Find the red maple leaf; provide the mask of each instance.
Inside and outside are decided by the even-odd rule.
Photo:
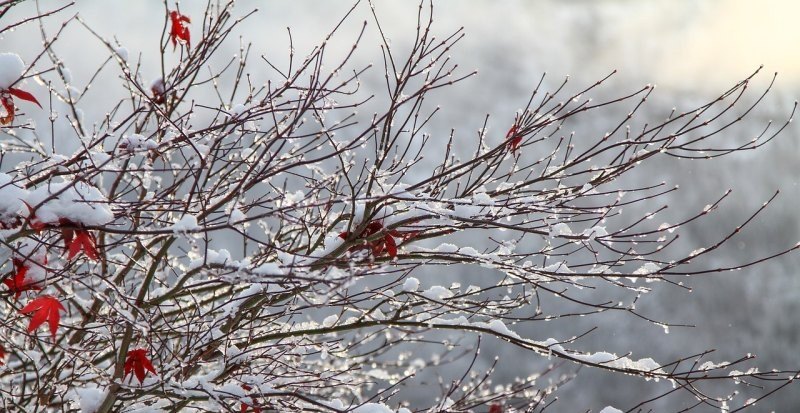
[[[170,36],[174,49],[176,48],[179,40],[181,44],[186,43],[188,49],[190,46],[190,32],[187,24],[192,22],[188,17],[183,15],[176,11],[170,11],[170,17],[171,23]]]
[[[60,315],[59,311],[65,311],[65,309],[58,299],[52,296],[46,295],[35,299],[22,308],[21,313],[24,314],[34,313],[27,329],[29,333],[35,330],[47,320],[51,333],[54,340],[59,325]]]
[[[25,204],[29,212],[28,221],[28,225],[37,232],[41,232],[47,225],[36,217],[34,208],[29,204],[25,200],[21,201]]]
[[[489,412],[487,413],[503,413],[503,409],[501,404],[497,403],[494,403],[490,405]]]
[[[4,347],[1,344],[0,346],[0,366],[4,365],[4,360],[6,355],[6,351]]]
[[[13,97],[14,97],[37,104],[41,108],[43,107],[34,96],[28,92],[14,88],[8,88],[0,92],[0,102],[5,110],[7,115],[0,117],[0,123],[5,125],[13,122],[15,111],[15,107]]]
[[[12,276],[8,277],[2,281],[15,296],[13,297],[17,300],[23,291],[41,290],[42,286],[37,283],[31,282],[26,282],[26,278],[28,267],[23,264],[23,260],[14,258],[12,260],[16,273]]]
[[[397,253],[397,246],[395,241],[393,237],[390,233],[387,233],[384,238],[384,241],[386,245],[387,254],[392,258],[396,257]]]
[[[397,257],[397,243],[394,238],[401,238],[404,242],[418,235],[418,232],[402,232],[392,229],[387,231],[382,238],[369,242],[363,242],[362,244],[353,246],[348,250],[351,252],[363,249],[367,249],[371,251],[374,256],[379,256],[385,251],[392,258]],[[384,230],[384,225],[380,222],[376,220],[370,222],[356,238],[364,240]],[[351,232],[345,231],[338,234],[339,238],[346,240],[352,236]]]
[[[507,133],[506,138],[508,141],[508,145],[512,152],[516,152],[516,151],[522,140],[522,135],[518,133],[520,128],[516,124],[511,127]]]
[[[68,260],[72,260],[80,251],[84,252],[88,258],[97,261],[99,257],[94,237],[88,230],[76,230],[74,239],[69,242],[67,246],[68,250]]]
[[[73,223],[72,221],[61,218],[59,222],[65,247],[68,253],[68,260],[72,260],[76,256],[83,250],[87,257],[93,260],[99,260],[99,255],[96,246],[96,241],[93,234],[87,230],[82,228],[82,225]],[[78,229],[74,229],[71,227],[78,227]]]
[[[143,349],[136,349],[128,351],[124,366],[124,377],[133,372],[137,379],[142,383],[146,374],[146,370],[151,372],[155,375],[158,375],[147,355],[147,350]]]
[[[250,398],[254,401],[252,405],[244,402],[241,403],[240,412],[241,413],[246,413],[248,409],[248,408],[252,407],[254,413],[261,413],[262,411],[260,407],[255,403],[255,399],[252,397]],[[248,391],[252,389],[250,385],[243,384],[242,387],[244,390]]]

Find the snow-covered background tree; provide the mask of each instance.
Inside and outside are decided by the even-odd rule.
[[[290,27],[263,50],[250,42],[248,26],[263,17],[246,2],[156,3],[132,9],[130,21],[62,2],[7,1],[1,4],[0,98],[3,108],[0,162],[0,220],[3,268],[0,386],[2,409],[9,411],[454,411],[491,412],[587,410],[557,398],[577,386],[595,412],[739,408],[776,401],[786,407],[799,363],[769,365],[730,342],[715,341],[699,350],[684,339],[706,329],[658,297],[691,291],[696,278],[745,271],[796,256],[796,240],[770,237],[767,251],[751,248],[730,258],[777,198],[771,193],[737,218],[717,219],[732,196],[725,183],[701,192],[696,178],[679,188],[664,171],[692,168],[768,148],[787,136],[796,104],[790,103],[775,122],[757,117],[775,78],[759,70],[710,99],[670,109],[650,102],[659,95],[653,85],[621,88],[611,68],[598,80],[582,84],[555,75],[525,75],[525,95],[479,97],[469,88],[477,73],[458,64],[465,30],[436,25],[432,3],[415,4],[402,32],[390,32],[381,3],[324,9],[328,30],[311,44],[305,27]],[[579,381],[602,371],[634,382],[632,394],[610,389],[605,380]],[[706,200],[699,207],[679,197],[687,191]],[[122,36],[139,36],[147,48],[132,48]],[[79,44],[80,57],[58,52],[68,44]],[[485,69],[503,77],[508,69],[485,61]],[[107,33],[103,18],[120,31]],[[717,346],[733,351],[717,357]]]

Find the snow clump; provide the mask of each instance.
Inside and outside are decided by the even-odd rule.
[[[11,53],[0,53],[0,89],[7,89],[22,76],[25,66],[22,60],[17,54]]]

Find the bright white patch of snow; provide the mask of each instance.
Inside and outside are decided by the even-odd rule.
[[[225,319],[232,314],[238,311],[240,306],[248,299],[262,293],[264,290],[263,286],[256,284],[251,284],[248,288],[238,294],[231,300],[221,308],[221,319]]]
[[[246,214],[236,205],[232,205],[230,208],[230,213],[228,221],[229,224],[238,223],[247,219]]]
[[[22,201],[28,197],[28,191],[17,186],[12,183],[12,177],[4,173],[0,173],[0,222],[9,222],[19,215],[20,212],[23,211],[24,205]]]
[[[194,215],[189,214],[185,214],[171,226],[166,229],[170,229],[174,232],[184,232],[198,229],[199,227],[197,219]]]
[[[71,70],[65,67],[61,67],[61,74],[65,82],[65,83],[69,84],[72,83],[72,74]]]
[[[273,275],[271,276],[280,275],[285,275],[285,271],[275,262],[267,262],[252,270],[253,273],[265,275]]]
[[[390,408],[382,403],[367,403],[360,406],[351,411],[354,413],[395,413],[395,411]]]
[[[0,89],[8,89],[16,81],[21,77],[25,67],[24,63],[18,55],[13,53],[0,53]]]
[[[427,298],[434,300],[443,300],[441,299],[452,297],[453,293],[444,287],[442,286],[433,286],[428,289],[420,293]]]
[[[568,236],[573,234],[571,228],[565,223],[561,222],[554,225],[550,228],[550,234],[549,234],[551,238],[559,236]]]
[[[107,394],[107,390],[101,389],[93,384],[87,384],[87,387],[77,388],[75,390],[81,410],[82,413],[94,413],[98,411]]]
[[[639,268],[640,269],[635,270],[633,274],[638,275],[647,275],[655,273],[660,270],[660,267],[655,264],[651,262],[647,262]]]
[[[339,318],[337,315],[330,315],[325,318],[322,323],[323,327],[329,328],[333,326]]]
[[[158,144],[154,141],[146,138],[139,134],[133,134],[129,136],[124,136],[119,142],[118,147],[126,151],[132,152],[149,150],[157,148]]]
[[[566,262],[562,261],[547,266],[541,269],[544,271],[552,273],[556,273],[567,274],[574,273],[568,266]]]
[[[591,241],[597,237],[600,237],[608,235],[606,227],[596,226],[594,227],[585,229],[582,234],[584,237],[588,237]]]
[[[46,278],[47,249],[42,244],[24,241],[17,245],[19,255],[15,254],[15,258],[22,260],[22,265],[27,268],[25,275],[25,285],[28,285],[44,281]]]
[[[115,52],[120,58],[122,60],[126,62],[128,61],[129,54],[128,50],[124,47],[117,47],[116,49],[115,47]]]
[[[44,223],[56,223],[61,218],[86,225],[103,225],[113,220],[113,214],[108,207],[108,202],[105,196],[96,188],[82,181],[51,183],[40,187],[31,192],[26,200],[35,210],[36,218]],[[56,195],[51,199],[47,198]]]
[[[555,351],[561,353],[565,352],[564,351],[564,347],[560,344],[559,343],[558,345],[559,341],[553,338],[549,338],[543,342],[536,342],[534,343],[541,346],[548,347],[551,351]]]
[[[614,407],[610,406],[607,406],[603,408],[599,413],[623,413],[622,410],[620,410]]]
[[[239,116],[246,111],[247,111],[247,107],[245,105],[241,104],[237,104],[232,108],[231,112],[232,112],[234,116],[238,117]]]
[[[463,247],[459,249],[459,253],[463,255],[475,257],[481,255],[479,252],[472,247]]]
[[[454,253],[458,251],[459,249],[456,245],[448,243],[441,243],[434,251],[438,252],[447,253]]]
[[[494,201],[487,193],[483,192],[479,192],[475,194],[474,194],[472,198],[473,204],[478,205],[488,206],[492,206],[494,205]]]
[[[417,290],[419,286],[420,283],[418,279],[414,277],[408,277],[404,282],[403,286],[402,287],[403,291],[409,292],[413,292]]]

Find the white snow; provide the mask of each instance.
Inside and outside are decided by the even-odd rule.
[[[220,318],[223,319],[238,311],[240,306],[248,299],[262,293],[264,290],[263,286],[258,284],[251,284],[247,289],[243,290],[221,308],[221,314]]]
[[[310,257],[315,258],[323,257],[329,254],[344,242],[338,235],[339,234],[334,232],[326,235],[323,241],[323,248],[319,249],[320,248],[316,249],[309,254]],[[297,259],[297,262],[301,263],[307,260],[301,259]]]
[[[157,95],[161,95],[164,94],[165,90],[165,84],[162,78],[160,77],[155,79],[151,82],[151,83],[150,87],[152,92]]]
[[[0,89],[8,89],[16,81],[21,77],[25,67],[24,63],[18,55],[13,53],[0,53]]]
[[[591,240],[595,239],[596,237],[600,237],[608,235],[606,227],[596,226],[594,227],[585,229],[582,234],[583,236],[588,238]]]
[[[541,269],[543,271],[553,273],[567,274],[574,273],[568,266],[565,261],[560,261],[547,266]]]
[[[458,251],[459,249],[456,245],[449,243],[441,243],[435,250],[436,252],[449,253],[454,253]]]
[[[36,218],[43,223],[57,223],[61,218],[86,225],[103,225],[112,221],[114,217],[108,206],[108,200],[98,189],[82,181],[66,181],[59,183],[49,183],[31,191],[26,200],[35,210]],[[56,195],[51,199],[47,198]]]
[[[418,287],[419,287],[420,283],[418,279],[414,277],[408,277],[404,282],[402,287],[403,291],[410,292],[412,292],[417,291]]]
[[[471,218],[480,215],[482,208],[483,207],[466,204],[458,203],[454,206],[453,212],[451,215],[456,218]]]
[[[79,388],[75,388],[75,393],[77,396],[80,407],[82,413],[94,413],[98,411],[107,394],[107,390],[102,389],[94,384],[87,384],[86,387]]]
[[[583,355],[574,355],[575,358],[591,363],[597,364],[601,364],[608,363],[618,358],[616,355],[606,352],[597,352]]]
[[[157,148],[158,144],[154,141],[146,138],[139,134],[133,134],[128,136],[124,136],[119,142],[118,147],[124,150],[131,152],[141,151],[145,151]]]
[[[488,322],[480,322],[482,321],[471,322],[463,316],[447,319],[437,318],[427,321],[431,324],[449,325],[481,328],[490,330],[500,334],[519,339],[523,338],[517,333],[507,327],[501,320],[495,319]]]
[[[614,353],[600,352],[585,354],[571,354],[574,358],[591,363],[604,365],[615,368],[657,373],[664,373],[660,365],[651,358],[645,358],[635,361],[627,357],[619,357]]]
[[[610,406],[607,406],[603,408],[599,413],[623,413],[622,410],[620,410],[614,407]]]
[[[367,403],[360,406],[351,411],[354,413],[397,413],[383,403]]]
[[[465,255],[468,256],[477,257],[481,255],[479,252],[472,247],[463,247],[459,249],[459,254]]]
[[[498,319],[493,319],[485,325],[491,330],[501,334],[517,338],[521,337],[515,332],[509,329],[502,321]]]
[[[275,262],[267,262],[255,268],[251,271],[254,273],[264,275],[270,275],[274,276],[279,275],[284,275],[287,273]]]
[[[333,326],[339,318],[337,315],[331,315],[324,318],[322,323],[323,327],[329,328]]]
[[[561,222],[554,225],[550,228],[550,236],[551,238],[559,236],[568,236],[573,234],[571,228],[565,223]]]
[[[433,286],[428,289],[420,293],[427,298],[434,300],[443,300],[441,299],[452,297],[453,293],[444,287],[442,286]]]
[[[238,223],[247,219],[246,214],[235,204],[230,206],[230,210],[229,214],[228,223],[231,224]]]
[[[11,176],[4,173],[0,173],[0,222],[8,222],[18,216],[24,209],[24,203],[21,201],[28,197],[29,192],[13,184]]]
[[[634,271],[633,274],[638,275],[647,275],[655,273],[659,271],[660,267],[657,265],[651,262],[646,262],[648,263],[643,264],[640,268]]]
[[[122,60],[126,62],[128,61],[129,54],[128,50],[124,47],[119,47],[115,48],[115,52],[120,58]]]
[[[239,116],[246,111],[247,111],[247,107],[242,104],[238,104],[233,107],[231,111],[235,117]]]
[[[548,339],[542,342],[535,342],[535,344],[546,347],[552,351],[557,351],[555,352],[563,353],[564,352],[564,348],[561,344],[557,344],[559,343],[559,341],[553,338],[548,338]]]
[[[71,70],[65,67],[63,67],[59,70],[61,71],[61,75],[66,83],[68,84],[72,83],[72,74]]]
[[[474,194],[472,198],[473,204],[478,205],[488,206],[492,206],[495,204],[492,198],[487,193],[483,192],[479,192]]]
[[[15,254],[15,258],[23,260],[22,265],[27,268],[25,275],[25,281],[24,285],[28,285],[44,281],[47,275],[46,265],[47,261],[47,248],[40,243],[24,241],[17,244],[17,248],[19,255]]]
[[[166,227],[176,233],[190,231],[198,229],[199,227],[197,219],[194,215],[189,214],[185,214],[179,219],[171,226]]]

